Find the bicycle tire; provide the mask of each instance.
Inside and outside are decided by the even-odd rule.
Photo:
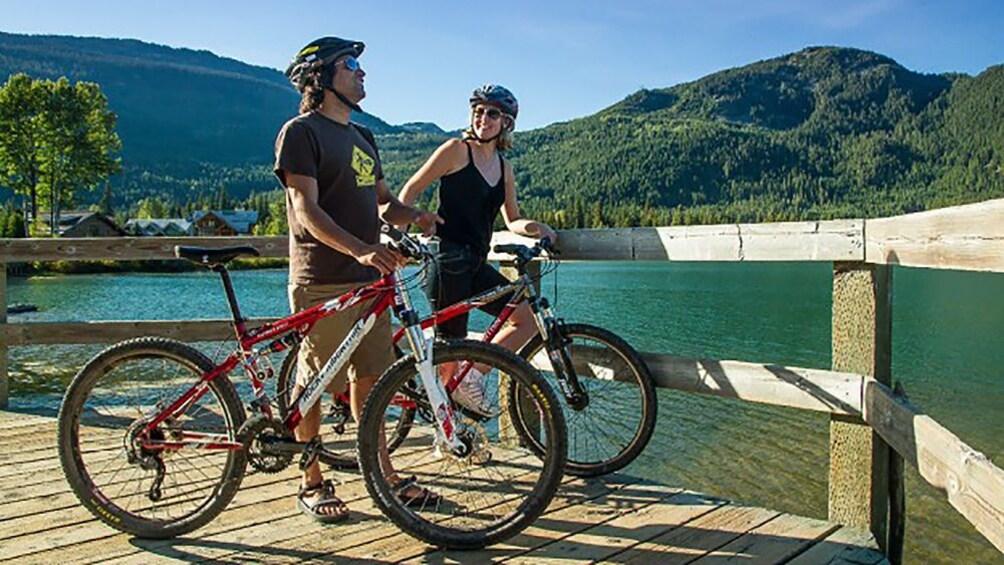
[[[593,477],[611,473],[624,468],[639,456],[650,440],[655,428],[657,416],[657,398],[654,382],[649,369],[635,349],[613,332],[593,325],[561,323],[558,327],[559,334],[573,343],[572,350],[573,365],[588,367],[598,378],[583,377],[577,366],[580,384],[589,392],[589,405],[580,411],[573,410],[562,395],[562,405],[569,434],[566,473],[581,477]],[[520,356],[529,361],[539,354],[538,359],[549,365],[543,338],[538,334],[519,351]],[[540,450],[523,417],[518,414],[519,429],[536,450]],[[544,369],[545,379],[557,389],[555,378]],[[590,439],[587,434],[602,433],[602,438]],[[621,429],[624,433],[600,432]],[[583,355],[576,360],[577,351],[582,351]],[[575,346],[592,348],[577,350]]]
[[[336,437],[334,441],[325,444],[325,450],[319,454],[319,461],[337,469],[352,470],[359,468],[356,447],[356,427],[350,418],[343,431],[332,430]],[[276,392],[275,396],[281,419],[285,419],[289,411],[297,363],[298,344],[290,349],[281,366],[276,382]],[[391,452],[404,442],[407,437],[416,413],[415,409],[407,409],[398,423],[395,434],[388,440],[388,448]],[[395,345],[395,352],[398,358],[404,357],[404,353]],[[322,403],[322,426],[325,414]]]
[[[391,463],[397,473],[414,473],[424,487],[442,496],[442,500],[428,502],[429,498],[420,498],[417,505],[410,507],[383,473],[378,452],[382,424],[392,415],[391,399],[404,384],[417,374],[412,359],[402,359],[384,373],[368,397],[362,414],[359,437],[360,464],[367,489],[378,508],[405,533],[431,545],[453,549],[478,549],[509,538],[531,524],[548,506],[563,476],[565,453],[565,427],[557,396],[525,360],[498,346],[465,340],[436,343],[433,352],[434,365],[469,360],[489,366],[487,377],[497,385],[502,373],[520,384],[520,391],[530,391],[511,403],[503,413],[511,420],[514,416],[512,406],[522,401],[532,403],[541,414],[541,434],[545,436],[548,448],[540,454],[521,445],[517,433],[501,414],[496,421],[476,422],[457,408],[457,434],[469,440],[470,454],[463,458],[435,449],[436,425],[414,431],[408,443],[391,456]],[[496,386],[500,396],[507,389]]]
[[[151,485],[145,492],[152,492],[152,471],[129,461],[130,432],[142,418],[135,418],[156,398],[166,406],[214,366],[211,360],[189,345],[162,338],[144,337],[129,340],[110,346],[91,359],[75,376],[68,388],[58,415],[58,451],[65,477],[77,498],[96,517],[113,528],[143,538],[169,538],[190,532],[206,524],[226,508],[239,488],[247,463],[243,450],[174,450],[158,459],[165,470],[161,498],[155,502],[150,494],[145,502],[142,496],[147,480]],[[236,441],[238,430],[245,420],[245,413],[232,383],[223,374],[208,383],[208,392],[169,422],[156,428],[161,434],[179,434],[183,430],[227,434],[229,440]],[[127,485],[135,482],[138,494],[124,495]],[[114,463],[121,465],[114,473],[107,468]],[[130,408],[123,401],[133,400],[136,404]],[[208,465],[217,463],[216,474]],[[115,483],[120,472],[126,478]]]

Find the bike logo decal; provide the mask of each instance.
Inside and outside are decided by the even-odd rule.
[[[364,337],[375,324],[376,316],[371,314],[365,318],[359,320],[353,327],[345,339],[328,360],[318,375],[309,382],[302,395],[298,405],[300,413],[304,415],[317,400],[323,390],[348,360],[348,356],[354,351]]]

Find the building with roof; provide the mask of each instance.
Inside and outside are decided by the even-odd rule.
[[[258,219],[258,212],[254,210],[211,210],[209,211],[197,211],[191,216],[192,230],[192,235],[201,236],[223,236],[250,235]]]

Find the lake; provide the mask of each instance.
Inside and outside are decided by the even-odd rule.
[[[542,287],[564,319],[598,324],[616,332],[641,350],[689,356],[821,368],[830,367],[832,267],[824,263],[568,263],[544,279]],[[676,486],[811,517],[826,518],[828,447],[828,416],[820,414],[661,390],[658,428],[650,446],[627,472]],[[911,402],[1001,466],[1004,451],[1004,275],[896,268],[893,274],[893,378],[902,382]],[[11,322],[146,319],[221,319],[228,315],[219,280],[208,272],[177,274],[83,275],[8,279],[8,302],[38,304],[40,312],[11,316]],[[1004,559],[944,498],[907,468],[907,563],[1004,563]],[[94,346],[19,347],[11,350],[12,407],[46,410],[55,407],[66,381],[98,348]],[[235,272],[234,283],[244,314],[250,317],[282,316],[288,313],[285,270]],[[222,355],[221,347],[210,344],[208,353]],[[475,316],[474,328],[488,319]]]

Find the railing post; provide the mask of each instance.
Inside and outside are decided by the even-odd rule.
[[[509,416],[509,412],[506,408],[511,399],[508,398],[508,380],[504,375],[500,375],[499,389],[499,404],[502,411],[499,422],[500,438],[503,442],[512,445],[518,444],[519,440]],[[508,279],[513,280],[517,278],[519,274],[513,262],[501,262],[499,272]],[[536,261],[527,266],[527,272],[534,281],[534,286],[539,293],[540,283],[539,279],[540,265]],[[538,414],[534,406],[524,406],[522,413],[529,416]],[[528,427],[539,429],[539,423],[527,421]]]
[[[9,390],[8,363],[8,348],[6,327],[7,323],[7,299],[6,294],[7,286],[6,263],[0,262],[0,409],[6,409],[8,405]]]
[[[834,370],[868,375],[885,384],[891,384],[891,270],[889,266],[835,261],[833,281],[832,342],[832,365]],[[832,415],[830,426],[830,453],[828,515],[831,521],[870,530],[883,551],[887,551],[889,463],[889,447],[871,428],[856,417]]]

